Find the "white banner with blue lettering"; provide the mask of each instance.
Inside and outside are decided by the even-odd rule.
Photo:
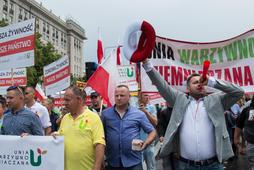
[[[55,139],[51,136],[27,136],[23,137],[17,136],[6,136],[0,135],[0,147],[1,145],[0,154],[0,170],[64,170],[64,137],[58,137]]]

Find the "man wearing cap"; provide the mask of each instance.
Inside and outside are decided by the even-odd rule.
[[[92,92],[90,96],[91,98],[91,104],[90,109],[94,112],[99,114],[100,116],[101,114],[101,112],[105,109],[107,108],[102,104],[102,99],[100,95],[100,94],[95,91],[96,92]]]

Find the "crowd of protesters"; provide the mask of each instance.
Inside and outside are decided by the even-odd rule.
[[[223,162],[232,159],[237,159],[238,154],[247,154],[250,170],[254,170],[254,97],[243,96],[243,90],[237,86],[208,76],[204,78],[198,74],[193,74],[188,77],[187,84],[188,94],[183,93],[169,86],[155,70],[150,62],[146,61],[143,66],[149,77],[156,86],[162,96],[167,101],[167,106],[163,108],[149,104],[149,95],[142,93],[138,96],[139,100],[136,106],[130,105],[130,92],[127,85],[118,85],[115,89],[115,105],[111,107],[105,106],[99,93],[95,92],[90,93],[91,103],[90,107],[85,105],[86,95],[85,91],[73,85],[65,90],[64,105],[58,112],[54,105],[54,98],[50,97],[40,102],[36,101],[34,87],[25,87],[11,86],[7,89],[7,96],[0,96],[0,121],[1,135],[17,135],[21,136],[32,135],[52,135],[55,139],[59,135],[64,136],[65,170],[83,169],[90,170],[99,170],[103,169],[112,170],[155,170],[157,161],[161,158],[163,170],[186,170],[205,169],[223,170]],[[224,91],[217,93],[207,94],[202,86],[209,86]]]

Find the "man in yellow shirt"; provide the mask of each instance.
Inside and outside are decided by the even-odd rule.
[[[104,132],[102,123],[98,115],[89,110],[85,105],[85,100],[86,96],[85,92],[81,90],[76,86],[72,86],[66,90],[64,97],[65,105],[66,109],[70,112],[63,117],[60,127],[57,134],[64,136],[65,154],[65,170],[82,170],[80,169],[89,170],[100,170],[104,159],[105,143]]]

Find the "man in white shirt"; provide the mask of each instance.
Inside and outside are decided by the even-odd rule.
[[[179,154],[180,158],[179,163],[179,170],[223,170],[222,161],[231,157],[233,153],[228,133],[226,127],[224,115],[224,111],[228,109],[242,97],[244,92],[242,89],[237,86],[227,82],[216,79],[207,75],[205,77],[195,74],[190,75],[187,80],[187,88],[189,95],[188,95],[171,87],[153,67],[151,61],[147,60],[142,64],[152,82],[158,89],[160,93],[168,103],[170,103],[173,108],[171,119],[167,127],[164,142],[161,149],[160,156],[165,157],[175,152]],[[214,93],[208,96],[205,91],[204,86],[213,87],[223,92]]]
[[[42,126],[44,130],[44,134],[46,135],[50,135],[51,131],[51,124],[49,114],[47,108],[42,105],[39,103],[35,101],[35,89],[32,87],[26,87],[25,92],[25,98],[24,100],[27,108],[39,116]]]

